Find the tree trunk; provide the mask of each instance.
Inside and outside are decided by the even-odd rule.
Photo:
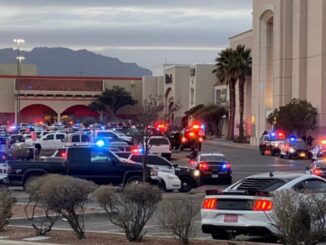
[[[229,113],[228,132],[227,138],[230,140],[234,140],[234,133],[235,115],[236,104],[235,95],[235,87],[236,81],[235,79],[231,79],[229,83],[229,100],[230,104]]]
[[[244,113],[244,91],[245,79],[247,79],[243,76],[240,76],[239,79],[239,140],[242,141],[244,140],[244,119],[243,121]]]

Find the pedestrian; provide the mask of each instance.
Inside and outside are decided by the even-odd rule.
[[[261,136],[268,135],[268,132],[265,130],[262,134],[263,135]]]

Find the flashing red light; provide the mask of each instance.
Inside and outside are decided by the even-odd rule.
[[[183,137],[182,137],[181,141],[182,143],[186,143],[188,141],[187,138]]]
[[[253,211],[271,211],[273,208],[273,202],[270,200],[268,200],[258,199],[254,201],[253,206]]]
[[[321,144],[325,145],[326,144],[326,140],[323,140],[322,139]]]
[[[203,201],[202,208],[205,209],[217,209],[217,199],[213,198],[207,198]]]
[[[321,176],[322,175],[322,171],[319,169],[314,169],[313,172],[314,175]]]
[[[189,137],[194,137],[195,135],[195,133],[193,132],[189,132],[188,136],[189,134]]]
[[[196,129],[200,129],[200,125],[196,124],[195,123],[192,127],[192,128],[198,130]]]
[[[280,132],[279,131],[278,136],[280,136],[280,137],[284,136],[284,134]]]
[[[200,144],[201,143],[205,140],[201,137],[199,139]]]
[[[227,163],[226,166],[227,169],[230,169],[231,167],[231,163]]]
[[[199,170],[203,170],[204,171],[209,169],[208,163],[204,162],[200,162],[199,165]]]
[[[189,163],[192,167],[193,166],[196,164],[196,161],[194,160],[190,160]]]

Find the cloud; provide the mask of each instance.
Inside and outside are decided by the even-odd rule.
[[[137,50],[138,55],[142,54],[138,51],[151,50],[193,52],[211,52],[228,44],[228,37],[251,28],[251,0],[167,0],[163,1],[153,0],[121,0],[117,1],[109,0],[55,0],[31,0],[27,1],[13,0],[0,2],[2,13],[0,17],[1,31],[0,42],[3,47],[13,47],[12,41],[13,37],[23,37],[26,41],[25,48],[29,49],[39,46],[61,46],[76,49],[85,48],[102,53],[106,50],[114,50],[117,55],[121,51]],[[152,58],[146,56],[148,60],[146,66],[150,67]],[[128,55],[123,51],[124,56]]]

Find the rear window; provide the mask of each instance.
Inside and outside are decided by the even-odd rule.
[[[149,140],[148,144],[151,145],[168,145],[169,143],[169,141],[167,139],[163,138],[153,138]]]
[[[216,162],[226,161],[225,157],[220,155],[200,155],[199,159],[200,161],[213,162],[218,161]]]
[[[236,190],[256,191],[266,191],[268,192],[277,190],[280,187],[287,183],[287,181],[283,179],[271,178],[245,178],[247,179],[243,179],[238,185],[231,189]]]
[[[81,138],[81,142],[90,142],[89,136],[87,135],[82,135]]]
[[[71,139],[71,142],[76,143],[80,142],[80,138],[79,135],[73,135]]]

